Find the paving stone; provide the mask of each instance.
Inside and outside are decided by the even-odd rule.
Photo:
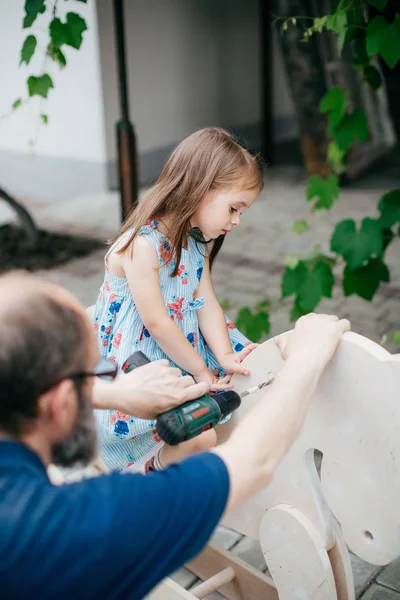
[[[243,535],[233,530],[226,527],[219,525],[211,538],[211,542],[214,543],[222,549],[226,550],[230,550],[234,546],[243,538]]]
[[[258,540],[254,540],[250,538],[245,537],[232,549],[232,554],[236,556],[253,567],[260,571],[265,572],[267,568],[261,548]]]
[[[172,575],[171,577],[177,584],[186,589],[188,589],[201,581],[198,578],[186,568],[181,568]]]
[[[379,585],[373,584],[368,590],[361,598],[361,600],[400,600],[400,594],[394,591]]]
[[[371,582],[380,571],[381,567],[377,567],[368,563],[364,561],[354,554],[350,554],[350,556],[353,572],[355,591],[357,598],[368,587]]]
[[[387,587],[391,588],[400,592],[400,558],[389,565],[383,569],[377,578],[377,582]]]

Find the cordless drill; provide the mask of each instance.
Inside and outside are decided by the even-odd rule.
[[[240,406],[242,396],[232,390],[227,390],[210,395],[206,394],[195,400],[191,400],[175,408],[158,415],[156,422],[157,431],[162,440],[169,445],[176,445],[195,437],[212,428],[221,420]],[[123,372],[128,373],[136,368],[152,362],[141,351],[137,351],[127,358],[122,367]]]

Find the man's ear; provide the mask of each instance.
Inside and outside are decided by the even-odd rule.
[[[66,436],[72,429],[76,421],[78,413],[78,400],[76,388],[71,380],[65,379],[41,396],[38,403],[39,418],[48,425],[52,437],[56,440]]]

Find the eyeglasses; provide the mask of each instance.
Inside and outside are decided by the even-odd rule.
[[[66,379],[70,379],[74,381],[81,380],[90,377],[97,377],[106,381],[113,381],[116,377],[118,373],[118,364],[104,358],[101,358],[93,369],[93,370],[85,372],[85,371],[70,374],[66,375],[43,388],[40,393],[43,394]]]
[[[115,379],[118,373],[118,365],[110,360],[103,358],[101,358],[96,365],[92,371],[84,372],[80,372],[65,376],[63,379],[83,379],[89,377],[97,377],[103,379],[107,381],[111,381]]]

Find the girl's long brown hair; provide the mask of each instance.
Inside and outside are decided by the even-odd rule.
[[[132,233],[124,244],[117,251],[121,254],[131,247],[139,229],[152,220],[162,220],[167,216],[169,221],[168,239],[172,247],[171,257],[167,262],[174,259],[175,269],[170,276],[176,276],[180,263],[182,247],[184,247],[191,230],[191,219],[209,191],[234,187],[246,190],[262,190],[262,172],[259,159],[239,144],[231,134],[223,129],[210,127],[198,131],[183,140],[172,153],[168,159],[156,183],[144,193],[140,200],[136,202],[118,234],[112,241],[113,243],[123,234],[133,227]],[[214,240],[210,255],[210,265],[214,261],[222,245],[225,235]]]

